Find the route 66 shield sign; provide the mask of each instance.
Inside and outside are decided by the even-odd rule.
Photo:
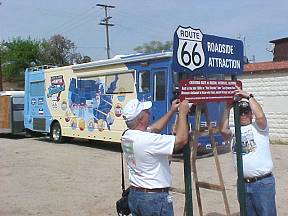
[[[237,75],[242,74],[243,70],[243,42],[239,40],[212,35],[207,34],[203,34],[200,29],[195,29],[189,26],[188,27],[178,26],[174,33],[173,50],[172,68],[174,72],[183,73],[191,72],[195,75],[207,76],[212,74],[216,74]]]
[[[200,29],[194,29],[190,27],[184,28],[186,27],[179,26],[176,32],[175,31],[176,34],[174,40],[178,40],[177,56],[177,60],[179,64],[180,65],[191,70],[192,71],[203,66],[205,62],[205,57],[204,52],[202,47],[202,43],[203,35]]]

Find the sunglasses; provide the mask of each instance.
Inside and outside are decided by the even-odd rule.
[[[249,110],[243,110],[245,111],[240,111],[240,115],[247,115],[251,113],[251,111]]]

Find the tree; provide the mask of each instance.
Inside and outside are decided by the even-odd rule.
[[[164,50],[171,50],[172,46],[172,41],[167,41],[163,43],[159,41],[152,41],[148,43],[145,43],[141,46],[134,48],[134,52],[135,51],[143,53],[149,53],[162,52]]]
[[[46,64],[50,64],[59,66],[70,65],[76,63],[81,63],[82,59],[82,57],[80,53],[76,53],[76,47],[74,43],[70,40],[65,38],[59,34],[55,34],[57,35],[54,35],[48,40],[43,39],[41,46],[40,52],[41,54],[41,62]]]
[[[84,55],[86,56],[83,56],[81,63],[87,63],[92,61],[91,57]]]
[[[18,38],[14,38],[12,41],[4,42],[1,50],[2,62],[2,67],[3,75],[6,80],[23,80],[23,71],[29,66],[31,62],[37,62],[40,60],[38,59],[39,53],[39,48],[40,42],[29,38],[27,40],[21,39],[19,36]]]
[[[91,61],[91,57],[87,56],[82,57],[80,53],[76,52],[76,46],[71,40],[67,39],[62,36],[58,34],[53,36],[48,40],[43,39],[42,41],[33,40],[29,37],[28,39],[15,38],[9,41],[2,41],[0,44],[0,56],[2,69],[2,73],[4,80],[9,81],[23,82],[24,78],[24,73],[23,73],[26,68],[31,67],[32,62],[34,66],[37,65],[45,65],[50,64],[60,66]],[[1,79],[2,77],[0,73]]]

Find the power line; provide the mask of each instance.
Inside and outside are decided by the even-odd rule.
[[[76,24],[76,22],[72,24],[71,25],[64,28],[60,31],[58,31],[62,34],[64,34],[70,32],[74,30],[79,30],[77,29],[79,26],[83,26],[83,24],[87,24],[89,22],[87,21],[92,21],[93,17],[90,17],[86,16],[88,17],[81,19],[83,20],[79,20]]]
[[[109,23],[109,20],[113,17],[107,15],[109,14],[107,12],[108,8],[115,8],[115,6],[109,5],[100,4],[96,4],[96,6],[104,8],[105,12],[105,15],[104,20],[103,18],[99,24],[100,25],[104,25],[106,28],[106,43],[107,49],[106,47],[107,53],[107,58],[110,59],[110,52],[109,35],[109,26],[114,26],[114,24]]]
[[[87,9],[87,10],[80,13],[71,18],[72,19],[67,20],[61,24],[55,27],[50,29],[48,33],[56,32],[58,31],[62,33],[73,30],[76,27],[83,24],[84,23],[88,21],[94,17],[91,17],[92,13],[94,13],[94,7],[91,8]]]

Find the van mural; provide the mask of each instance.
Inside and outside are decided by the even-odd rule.
[[[73,137],[116,142],[120,143],[121,134],[126,129],[126,125],[122,115],[123,108],[130,99],[137,98],[142,101],[149,100],[153,103],[152,111],[150,118],[151,122],[159,118],[170,109],[171,100],[175,97],[175,92],[178,86],[178,80],[183,79],[198,78],[190,73],[180,73],[172,70],[172,52],[164,52],[155,54],[141,55],[133,55],[81,64],[62,67],[44,68],[30,68],[25,71],[25,102],[24,125],[27,130],[45,133],[49,133],[52,141],[61,143],[62,137]],[[222,104],[208,104],[211,123],[216,127],[219,123]],[[199,145],[206,149],[211,147],[210,141],[208,137],[201,137],[199,140]],[[168,134],[172,132],[172,128],[175,120],[175,116],[168,125],[162,132]],[[192,110],[188,119],[190,126],[193,127],[194,121],[194,115]],[[214,137],[218,145],[222,145],[222,139],[219,133]]]

